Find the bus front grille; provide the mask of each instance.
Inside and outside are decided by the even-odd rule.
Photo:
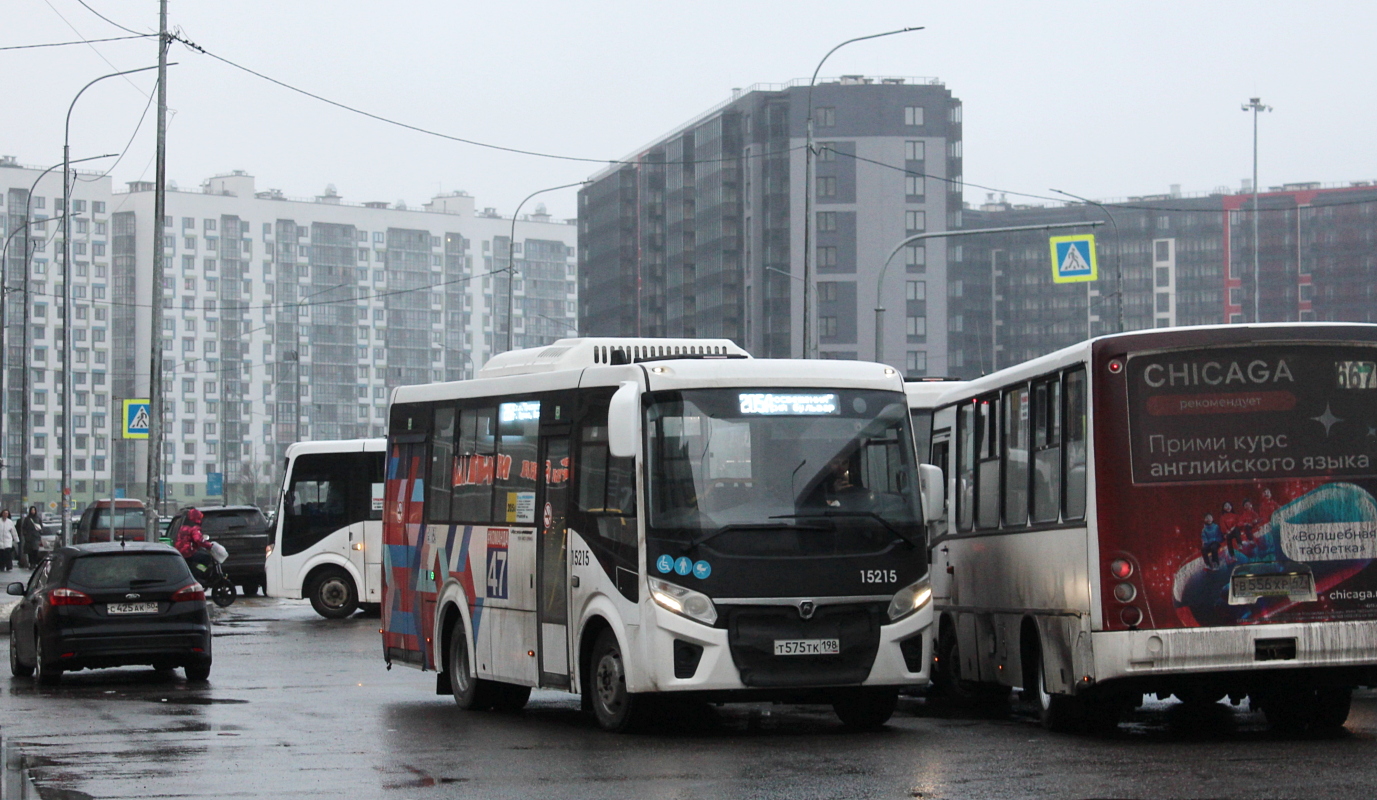
[[[793,606],[739,606],[727,610],[728,641],[733,659],[744,685],[762,688],[816,687],[859,684],[867,678],[878,651],[882,610],[878,605],[853,605],[818,606],[806,620]],[[838,640],[839,653],[826,655],[775,655],[775,641],[832,640]]]

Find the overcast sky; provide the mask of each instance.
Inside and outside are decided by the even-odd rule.
[[[1276,109],[1261,118],[1260,184],[1377,180],[1376,4],[1368,2],[886,2],[863,0],[816,2],[462,2],[455,0],[170,0],[170,26],[214,54],[295,86],[375,114],[462,138],[559,155],[602,160],[622,158],[731,95],[732,88],[808,77],[827,50],[844,39],[914,25],[926,30],[847,46],[831,57],[821,74],[938,77],[964,104],[964,172],[967,183],[1041,195],[1053,187],[1101,199],[1166,192],[1172,183],[1188,193],[1233,186],[1251,174],[1251,118],[1239,106],[1255,95]],[[169,179],[192,189],[210,175],[239,168],[290,196],[314,196],[333,183],[346,201],[424,202],[438,191],[464,190],[504,214],[534,190],[586,178],[600,165],[497,152],[412,132],[327,106],[174,44],[170,80]],[[64,116],[74,94],[95,76],[157,62],[152,39],[43,49],[0,50],[0,153],[42,167],[60,161]],[[153,72],[103,81],[85,93],[72,118],[73,158],[125,150],[154,85]],[[72,0],[4,0],[0,47],[127,35]],[[85,0],[92,8],[134,31],[156,31],[158,0]],[[116,184],[153,177],[152,111],[113,173]],[[574,191],[541,196],[555,216],[575,215]],[[986,190],[967,185],[966,201],[983,202]]]

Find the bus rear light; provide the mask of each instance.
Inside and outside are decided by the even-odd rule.
[[[1132,583],[1122,582],[1115,586],[1113,592],[1115,598],[1122,603],[1128,603],[1132,601],[1136,598],[1137,592],[1136,588]]]
[[[94,602],[91,597],[85,593],[80,591],[63,587],[55,589],[51,592],[49,600],[51,606],[71,606],[90,605]]]
[[[1123,580],[1128,578],[1133,574],[1134,570],[1132,563],[1124,559],[1117,559],[1110,563],[1110,572],[1116,579]]]
[[[1116,359],[1109,362],[1107,366],[1109,373],[1117,375],[1123,371],[1123,363]]]
[[[1143,621],[1143,613],[1137,608],[1133,606],[1127,606],[1120,610],[1120,619],[1127,627],[1136,627]]]

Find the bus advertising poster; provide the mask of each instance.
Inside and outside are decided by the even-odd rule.
[[[1102,520],[1111,557],[1114,544],[1137,563],[1157,566],[1143,575],[1152,627],[1188,627],[1259,623],[1332,621],[1377,618],[1377,421],[1377,348],[1352,345],[1261,345],[1133,355],[1127,360],[1129,463],[1134,490],[1114,502],[1119,519]]]

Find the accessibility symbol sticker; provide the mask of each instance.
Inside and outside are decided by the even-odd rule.
[[[711,567],[708,561],[700,560],[693,564],[693,573],[696,578],[700,579],[705,579],[711,575]]]
[[[667,554],[663,554],[656,560],[656,569],[662,574],[667,574],[674,570],[674,558]]]
[[[1054,283],[1088,282],[1097,280],[1097,265],[1096,252],[1093,233],[1049,238],[1050,243]]]
[[[676,560],[674,567],[675,571],[678,575],[685,576],[689,574],[692,569],[692,561],[686,557],[681,557]]]

